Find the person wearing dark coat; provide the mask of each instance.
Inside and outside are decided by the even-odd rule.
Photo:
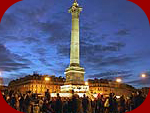
[[[77,100],[77,96],[74,94],[72,97],[71,103],[72,107],[71,106],[72,111],[70,112],[75,113],[77,113],[77,108],[78,110],[77,105],[78,107],[77,103],[78,105]]]
[[[140,90],[139,92],[138,90],[137,95],[135,98],[135,108],[139,107],[144,101],[146,99],[142,96],[142,92]]]
[[[62,103],[60,95],[59,97],[59,92],[57,95],[56,101],[55,112],[58,113],[62,113],[62,105],[63,107]]]
[[[113,95],[114,94],[110,93],[109,98],[109,112],[112,113],[114,110],[114,102]]]
[[[89,102],[85,94],[83,96],[82,103],[83,109],[83,113],[87,113],[88,106]]]
[[[121,96],[120,99],[119,104],[120,102],[120,108],[119,113],[124,113],[125,111],[125,101],[124,96]]]
[[[46,92],[45,91],[45,96],[48,101],[50,101],[51,96],[48,88]]]
[[[21,112],[25,112],[24,107],[25,106],[24,103],[24,96],[26,95],[21,96],[21,99],[19,100],[20,110]]]
[[[16,99],[13,93],[10,99],[10,106],[15,109]]]

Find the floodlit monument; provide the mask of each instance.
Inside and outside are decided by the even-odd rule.
[[[66,81],[64,86],[61,86],[61,91],[64,92],[69,92],[73,90],[75,91],[73,92],[87,92],[89,89],[88,85],[85,85],[84,79],[84,75],[85,71],[83,67],[80,66],[80,46],[79,29],[79,16],[82,10],[82,7],[79,7],[79,6],[76,0],[75,0],[71,7],[69,9],[69,13],[71,13],[72,17],[72,24],[71,37],[70,54],[70,64],[68,68],[66,68],[65,73],[66,77]]]
[[[28,91],[32,91],[34,93],[38,93],[44,95],[46,90],[49,89],[50,93],[51,93],[51,97],[57,97],[57,93],[59,93],[61,97],[71,97],[72,95],[72,90],[80,96],[83,96],[83,94],[86,94],[89,98],[94,99],[94,97],[97,97],[97,95],[101,94],[105,96],[106,97],[108,97],[110,93],[114,93],[118,96],[122,95],[129,96],[134,90],[135,92],[135,88],[130,85],[123,83],[121,83],[121,79],[118,79],[115,81],[110,80],[106,79],[101,79],[96,78],[94,79],[90,79],[89,78],[87,82],[84,82],[84,76],[85,72],[84,68],[80,66],[80,57],[79,50],[80,52],[80,47],[79,38],[80,40],[79,33],[79,16],[82,10],[82,7],[79,7],[79,6],[76,0],[75,0],[72,5],[69,9],[69,13],[71,13],[72,17],[72,26],[71,35],[70,54],[70,63],[68,67],[65,71],[66,79],[62,77],[55,77],[54,75],[48,76],[50,75],[42,75],[35,73],[32,75],[28,75],[19,79],[14,80],[10,82],[8,86],[9,90],[19,91],[24,94]],[[2,78],[0,76],[0,84],[3,84]],[[145,94],[148,92],[146,87],[146,89],[141,89],[144,90]]]

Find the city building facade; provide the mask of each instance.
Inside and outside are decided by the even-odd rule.
[[[18,91],[22,93],[26,93],[28,91],[32,91],[30,92],[41,94],[43,95],[48,88],[51,94],[52,93],[62,93],[61,90],[61,85],[62,87],[65,83],[65,78],[61,77],[50,76],[46,75],[32,74],[34,75],[29,75],[19,79],[11,81],[8,86],[9,90],[11,90]],[[111,93],[115,93],[118,96],[124,95],[126,96],[130,96],[130,95],[134,90],[135,92],[135,88],[129,85],[122,83],[118,83],[115,81],[113,81],[105,79],[98,79],[94,78],[96,79],[90,79],[84,84],[89,86],[89,92],[94,95],[101,94],[107,96]]]
[[[9,90],[11,90],[18,91],[22,93],[26,93],[28,91],[32,91],[30,92],[37,93],[44,94],[44,93],[48,88],[51,94],[52,93],[56,93],[60,92],[60,86],[62,86],[64,84],[65,80],[65,78],[61,77],[50,76],[46,75],[32,74],[34,75],[29,75],[25,77],[15,80],[14,80],[10,82],[8,88],[9,86]]]
[[[96,79],[89,79],[88,81],[89,89],[92,94],[101,94],[107,96],[111,93],[115,93],[115,95],[119,96],[123,95],[126,96],[126,97],[131,95],[131,93],[135,91],[135,88],[130,85],[125,84],[123,83],[119,83],[115,81],[104,79],[100,79],[94,78]]]

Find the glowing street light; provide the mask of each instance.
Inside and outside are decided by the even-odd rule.
[[[121,83],[122,81],[122,79],[121,78],[117,78],[116,81],[116,82]]]
[[[50,78],[49,77],[45,77],[45,81],[50,81]]]
[[[88,85],[88,82],[86,80],[85,85]]]
[[[141,75],[142,78],[146,78],[148,76],[144,73],[142,74]]]

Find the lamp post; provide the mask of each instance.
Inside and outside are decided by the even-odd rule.
[[[50,81],[50,78],[48,77],[46,77],[44,78],[45,82],[45,87],[47,90],[46,86],[46,82]]]
[[[119,85],[122,81],[122,79],[120,78],[116,78],[117,86],[119,91]]]

